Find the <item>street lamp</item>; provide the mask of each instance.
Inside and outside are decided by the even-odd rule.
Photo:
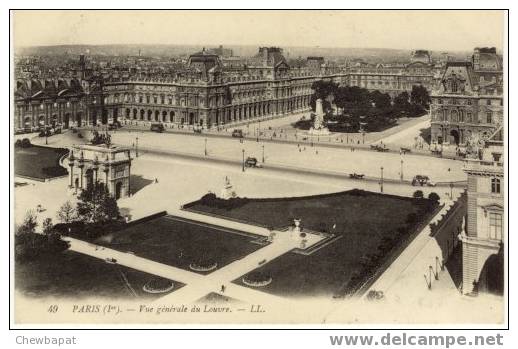
[[[264,143],[262,146],[262,159],[263,165],[265,161],[264,148]]]
[[[205,144],[204,153],[206,157],[207,155],[207,138],[205,138]]]
[[[402,182],[403,180],[403,167],[404,161],[405,160],[401,159],[401,163],[400,178]]]
[[[451,181],[450,184],[450,199],[453,200],[453,193],[452,193],[454,185]]]
[[[245,170],[245,157],[244,159],[245,154],[245,150],[243,148],[242,151],[242,172],[246,171]]]
[[[382,194],[383,192],[383,167],[379,168],[381,169],[380,186],[380,190]]]
[[[136,157],[140,156],[139,155],[138,150],[138,139],[140,138],[136,137]]]

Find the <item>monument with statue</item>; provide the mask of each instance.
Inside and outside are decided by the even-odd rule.
[[[308,132],[308,135],[316,136],[329,135],[331,134],[329,130],[324,124],[324,115],[322,99],[317,99],[316,101],[315,116],[313,125]]]

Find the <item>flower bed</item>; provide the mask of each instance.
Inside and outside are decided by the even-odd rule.
[[[269,274],[261,272],[253,272],[243,277],[242,281],[245,285],[253,287],[263,287],[268,285],[272,282],[272,278]]]
[[[189,268],[194,271],[202,272],[206,272],[211,271],[216,269],[218,265],[216,262],[208,261],[206,262],[194,262],[190,264],[189,263]]]
[[[163,278],[155,278],[145,283],[142,288],[144,292],[155,294],[161,293],[165,293],[169,292],[173,289],[175,285],[174,284],[171,280]]]

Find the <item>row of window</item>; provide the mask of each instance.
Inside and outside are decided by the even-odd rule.
[[[440,97],[437,101],[438,104],[448,104],[448,100],[450,105],[460,105],[464,104],[468,105],[472,105],[472,99],[466,99],[466,100],[455,98],[449,99],[451,100],[445,99],[444,101]],[[487,106],[495,105],[498,105],[503,106],[503,99],[494,100],[488,99],[484,101]],[[478,101],[480,102],[478,103],[483,104],[484,99],[482,99]]]
[[[479,123],[479,119],[473,117],[471,112],[466,112],[465,115],[463,110],[452,110],[450,113],[450,118],[448,118],[448,110],[443,110],[441,114],[441,121],[449,121],[453,123],[461,122],[460,123],[466,122],[469,123]],[[492,112],[486,112],[485,119],[485,123],[492,124],[494,120]],[[465,117],[466,114],[466,119]]]

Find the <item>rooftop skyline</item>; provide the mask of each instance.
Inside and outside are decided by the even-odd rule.
[[[478,46],[494,46],[501,50],[503,46],[505,17],[503,11],[248,11],[52,11],[14,11],[13,17],[14,47],[65,45],[145,44],[236,45],[319,47],[421,49],[452,51],[470,50]]]

